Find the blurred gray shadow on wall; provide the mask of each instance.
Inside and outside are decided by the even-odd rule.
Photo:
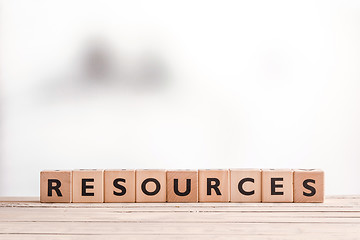
[[[110,45],[98,40],[92,40],[84,44],[84,48],[82,52],[78,53],[78,60],[74,60],[71,68],[61,73],[57,73],[46,82],[46,87],[41,90],[48,98],[61,97],[64,95],[80,95],[88,91],[101,89],[111,92],[119,90],[116,94],[121,94],[121,90],[136,92],[157,91],[165,89],[169,85],[170,75],[165,62],[161,57],[161,53],[157,53],[151,50],[143,51],[140,56],[122,56],[121,53],[115,51]]]

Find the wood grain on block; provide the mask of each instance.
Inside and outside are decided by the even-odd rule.
[[[266,169],[262,171],[262,202],[293,202],[293,170],[287,169]]]
[[[230,202],[261,202],[261,169],[230,169],[229,174],[230,172]]]
[[[198,170],[199,184],[199,202],[229,202],[229,177],[228,170],[218,169],[220,170],[214,170],[209,169],[209,170]]]
[[[52,171],[42,171],[40,174],[40,202],[66,203],[70,203],[72,200],[72,171],[66,171],[54,170]]]
[[[135,170],[129,170],[124,169],[120,170],[104,170],[104,202],[135,202]]]
[[[103,170],[99,170],[93,169],[95,170],[73,170],[73,202],[76,203],[84,202],[85,203],[99,203],[103,202]]]
[[[296,169],[294,172],[294,202],[324,202],[324,173],[322,170],[314,169]]]
[[[145,169],[143,170],[136,170],[136,202],[166,202],[166,170],[155,170]]]
[[[175,170],[171,171],[167,171],[167,202],[198,202],[198,172],[191,170],[180,170],[178,171]]]

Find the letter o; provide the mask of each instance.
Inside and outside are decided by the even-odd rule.
[[[145,195],[152,196],[157,194],[157,192],[158,194],[161,188],[161,186],[159,182],[159,181],[154,178],[148,178],[144,180],[141,185],[141,189]],[[151,192],[147,191],[146,186],[146,184],[149,182],[154,182],[156,186],[155,190]]]

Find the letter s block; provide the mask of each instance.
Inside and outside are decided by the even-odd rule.
[[[293,170],[287,169],[269,169],[265,170],[262,170],[262,202],[293,202]]]
[[[147,169],[145,170],[136,170],[136,202],[166,202],[166,170],[153,170]]]
[[[129,170],[124,169],[120,170],[104,170],[104,202],[135,202],[135,170]]]
[[[73,203],[102,203],[104,198],[103,197],[103,170],[73,170]]]
[[[299,203],[304,202],[324,202],[324,173],[322,170],[312,169],[299,169],[294,171],[294,201]]]
[[[70,203],[72,200],[72,171],[66,171],[54,170],[52,171],[41,171],[40,176],[40,202],[55,203]]]
[[[198,202],[198,172],[190,170],[180,170],[178,171],[175,170],[171,171],[167,171],[167,202]]]
[[[219,169],[219,170],[198,170],[199,180],[199,202],[229,202],[229,179],[228,170]]]

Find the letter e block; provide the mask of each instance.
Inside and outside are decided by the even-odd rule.
[[[229,177],[228,170],[219,169],[219,170],[198,170],[199,180],[199,202],[229,202]]]
[[[103,170],[73,170],[73,203],[79,203],[81,202],[86,203],[99,203],[103,202]]]
[[[324,173],[322,170],[312,169],[299,169],[294,171],[294,201],[299,203],[304,202],[324,202]]]
[[[46,203],[70,203],[72,199],[72,171],[65,171],[55,170],[53,171],[41,171],[40,176],[40,202]]]
[[[136,202],[166,202],[166,170],[154,170],[146,169],[144,170],[136,170]]]
[[[198,172],[189,170],[181,170],[177,171],[167,171],[167,202],[198,202]]]
[[[262,202],[293,202],[293,170],[287,169],[269,169],[265,170],[262,170]]]
[[[230,196],[230,202],[261,202],[261,169],[230,169],[230,187],[231,191]]]
[[[135,170],[129,170],[124,169],[120,170],[104,170],[104,202],[135,202]]]

